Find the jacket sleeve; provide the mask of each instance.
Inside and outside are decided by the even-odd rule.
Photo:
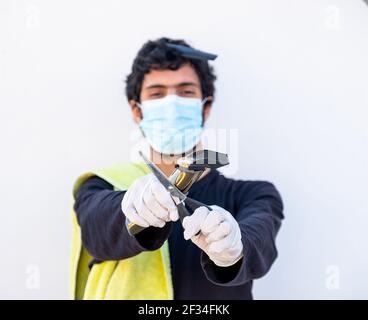
[[[201,260],[202,266],[207,278],[212,282],[219,285],[228,286],[236,286],[261,277],[267,273],[277,256],[277,251],[275,243],[275,239],[283,218],[283,204],[280,196],[274,185],[268,182],[258,181],[238,181],[235,189],[234,187],[234,201],[235,205],[233,214],[239,225],[241,231],[244,257],[234,265],[229,267],[219,267],[214,264],[204,252],[202,252]]]
[[[112,185],[98,177],[91,177],[83,183],[77,192],[74,207],[81,230],[82,243],[89,253],[96,259],[101,261],[126,259],[136,255],[143,251],[152,251],[161,247],[170,234],[172,227],[172,222],[166,223],[163,228],[149,227],[134,236],[129,234],[125,224],[125,216],[121,209],[121,202],[126,191],[114,191]]]

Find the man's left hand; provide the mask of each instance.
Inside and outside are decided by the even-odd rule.
[[[211,211],[207,208],[203,206],[196,209],[191,216],[183,218],[184,237],[186,240],[191,239],[198,247],[204,251],[217,266],[226,267],[233,265],[243,257],[243,245],[241,239],[241,233],[239,225],[231,213],[220,207],[213,205]],[[196,235],[199,231],[201,232],[197,235]]]

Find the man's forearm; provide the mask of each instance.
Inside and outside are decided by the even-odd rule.
[[[261,183],[256,186],[260,189],[257,196],[248,201],[244,201],[244,205],[237,214],[237,219],[241,231],[244,254],[243,258],[232,266],[223,268],[215,265],[206,254],[202,253],[201,261],[203,270],[210,281],[218,285],[231,286],[241,285],[247,282],[261,277],[267,273],[277,256],[277,251],[275,243],[275,239],[283,218],[283,206],[282,201],[276,189],[271,184],[265,183]]]
[[[111,260],[119,260],[129,258],[138,254],[143,251],[154,250],[160,248],[169,235],[171,230],[171,223],[167,223],[163,228],[150,227],[142,231],[134,237],[129,234],[125,225],[125,216],[121,209],[121,202],[125,193],[124,191],[114,191],[111,185],[105,181],[97,177],[93,177],[88,180],[82,185],[77,194],[74,208],[77,215],[78,222],[81,228],[82,240],[84,246],[91,255],[95,258],[102,261]]]

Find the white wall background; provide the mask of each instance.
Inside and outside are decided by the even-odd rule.
[[[368,203],[367,199],[368,163],[368,58],[368,7],[362,0],[310,0],[186,1],[180,4],[172,1],[21,1],[1,0],[0,5],[0,138],[1,144],[0,221],[0,298],[53,299],[67,299],[67,281],[70,238],[70,197],[72,184],[76,176],[92,167],[128,160],[128,150],[132,145],[130,134],[134,127],[124,95],[124,78],[139,47],[148,39],[155,39],[163,35],[185,39],[198,48],[219,54],[216,62],[218,95],[208,127],[238,129],[240,136],[238,153],[241,166],[234,176],[244,179],[263,179],[273,181],[283,195],[286,218],[278,238],[279,258],[267,276],[255,283],[255,298],[368,298]]]

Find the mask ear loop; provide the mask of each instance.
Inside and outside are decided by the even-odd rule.
[[[143,112],[142,108],[141,103],[137,101],[136,104],[139,109],[140,109],[141,117],[141,122],[143,119]],[[145,137],[146,139],[146,137],[143,130],[142,129],[140,123],[138,126],[141,133],[144,139]]]
[[[202,128],[204,128],[204,118],[203,114],[204,110],[203,108],[208,101],[208,97],[206,97],[201,101],[202,107]]]

